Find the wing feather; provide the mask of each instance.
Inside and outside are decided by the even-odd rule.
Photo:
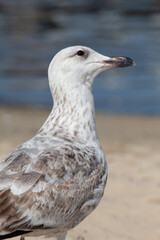
[[[40,178],[42,175],[40,173],[36,172],[32,172],[34,171],[27,173],[21,173],[23,174],[19,176],[13,183],[10,188],[12,193],[15,195],[19,195],[25,193],[27,191],[36,184],[36,183]]]

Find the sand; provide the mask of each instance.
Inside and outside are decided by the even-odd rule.
[[[96,118],[98,131],[100,140],[107,157],[109,172],[108,180],[104,196],[101,202],[95,211],[90,216],[74,229],[68,233],[67,240],[89,240],[93,239],[108,240],[160,240],[160,117],[138,116],[124,116],[97,114]],[[7,108],[0,108],[0,157],[1,159],[16,147],[17,145],[30,138],[35,134],[46,118],[50,111],[44,110]]]

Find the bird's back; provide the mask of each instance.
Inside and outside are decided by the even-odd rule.
[[[19,230],[30,231],[36,231],[48,229],[52,229],[56,232],[72,228],[85,218],[98,204],[103,194],[107,175],[106,161],[103,152],[99,146],[88,146],[78,142],[73,142],[68,139],[50,139],[47,137],[36,137],[21,145],[5,159],[2,162],[0,166],[1,170],[0,175],[0,232],[8,234],[8,233]]]

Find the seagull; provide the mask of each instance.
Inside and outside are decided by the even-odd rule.
[[[94,101],[92,93],[92,84],[94,79],[98,74],[107,69],[117,67],[124,67],[133,66],[134,62],[130,58],[124,57],[109,57],[100,54],[90,48],[82,46],[73,46],[64,49],[57,53],[50,63],[48,70],[48,74],[50,89],[54,100],[54,104],[51,113],[37,134],[31,139],[21,144],[2,161],[0,165],[0,239],[8,239],[17,236],[22,240],[29,236],[35,237],[40,236],[50,237],[60,240],[65,240],[68,231],[76,226],[92,212],[98,205],[103,195],[107,179],[107,166],[106,159],[98,138],[96,129]]]

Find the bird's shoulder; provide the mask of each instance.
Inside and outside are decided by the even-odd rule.
[[[31,180],[28,180],[28,188],[30,184],[34,184],[38,179],[43,178],[48,179],[48,181],[52,180],[52,182],[62,181],[62,179],[67,180],[77,177],[81,177],[88,176],[96,169],[98,165],[104,165],[105,161],[103,151],[98,147],[85,145],[85,144],[64,138],[59,140],[51,138],[45,137],[36,137],[22,144],[18,147],[4,159],[0,165],[0,174],[2,189],[4,183],[13,184],[13,179],[16,184],[19,181],[23,182],[27,182],[26,178]]]

